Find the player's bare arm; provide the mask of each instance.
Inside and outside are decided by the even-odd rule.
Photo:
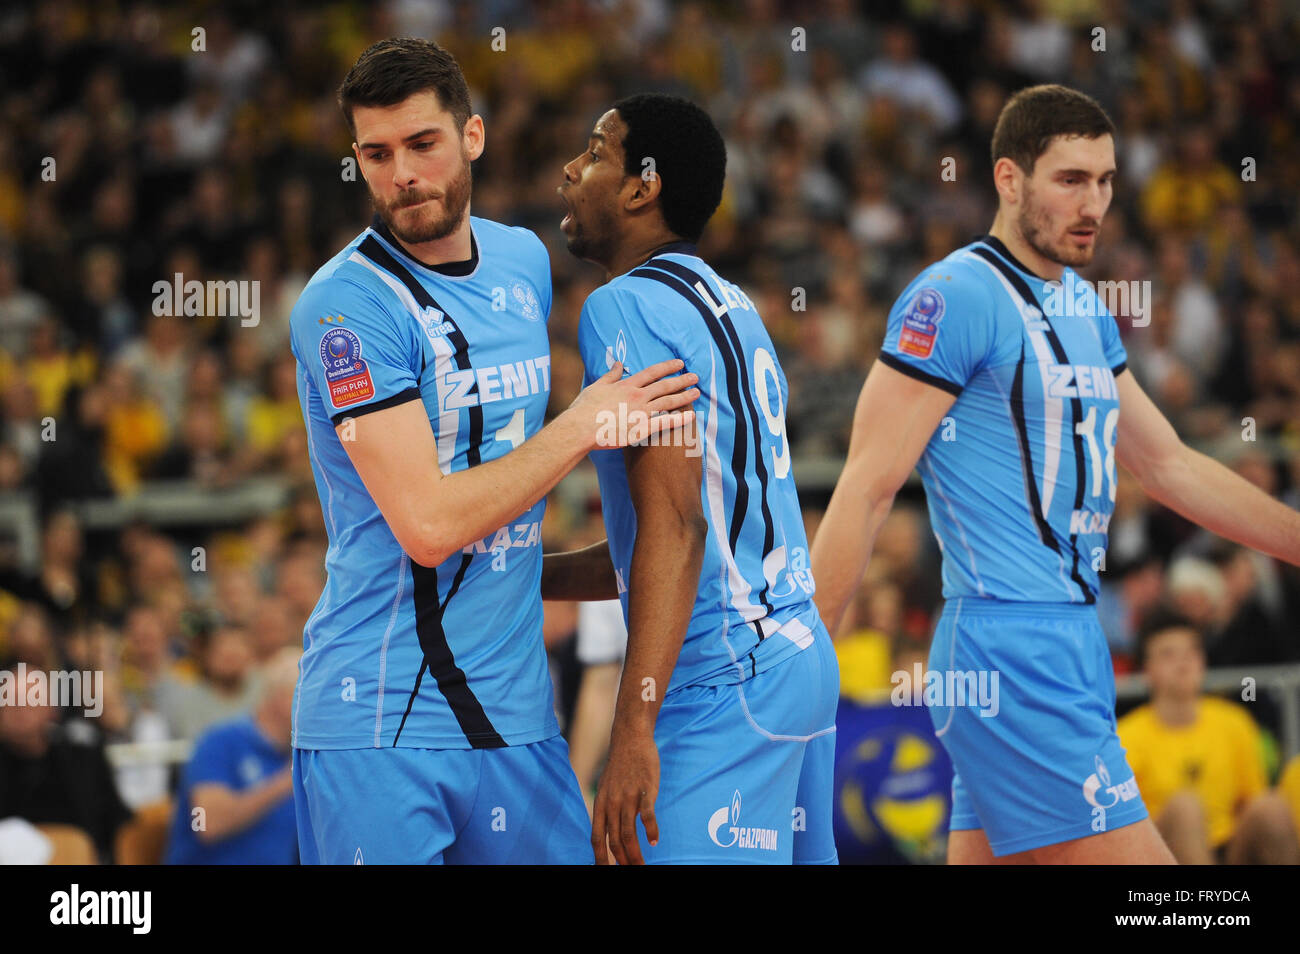
[[[1168,421],[1141,388],[1131,372],[1126,370],[1116,378],[1122,412],[1119,416],[1116,452],[1119,462],[1136,477],[1148,496],[1214,533],[1287,562],[1300,566],[1300,514],[1273,498],[1225,466],[1184,444]]]
[[[677,426],[694,415],[687,406],[698,396],[693,373],[671,376],[683,366],[680,360],[659,363],[624,379],[620,364],[579,394],[571,406],[537,434],[506,455],[466,470],[444,475],[439,468],[435,437],[423,402],[411,401],[339,423],[336,429],[354,467],[402,548],[421,566],[436,567],[456,551],[491,532],[535,504],[596,445],[601,416],[623,406],[646,413],[652,433]]]
[[[830,634],[835,635],[845,609],[866,572],[876,535],[887,516],[897,492],[916,465],[927,444],[955,400],[955,395],[876,362],[862,388],[856,408],[846,463],[811,548],[813,576],[816,581],[815,602]]]
[[[598,601],[618,598],[617,582],[606,539],[595,544],[576,550],[544,555],[541,582],[541,593],[544,600]]]
[[[681,447],[629,447],[625,452],[628,483],[637,518],[637,533],[629,570],[628,645],[611,734],[609,760],[599,786],[594,808],[592,842],[597,864],[607,863],[606,842],[619,865],[644,863],[636,833],[636,817],[640,814],[650,844],[659,840],[654,808],[659,782],[659,758],[653,737],[657,716],[694,609],[708,528],[700,500],[701,473],[700,458],[687,456]]]

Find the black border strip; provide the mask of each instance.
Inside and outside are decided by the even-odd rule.
[[[959,396],[963,392],[963,387],[941,377],[927,373],[903,361],[894,355],[883,351],[877,356],[880,362],[894,370],[924,383],[940,389],[955,396]]]
[[[409,402],[421,398],[421,393],[419,387],[411,387],[382,400],[343,410],[331,416],[330,420],[336,428],[345,420]]]

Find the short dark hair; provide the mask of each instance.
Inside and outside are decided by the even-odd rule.
[[[435,41],[412,37],[396,37],[377,42],[364,51],[345,77],[338,91],[338,101],[354,138],[356,133],[352,112],[356,106],[383,107],[396,105],[414,94],[432,90],[437,94],[440,103],[455,119],[458,133],[462,131],[471,114],[469,91],[463,74],[455,58]]]
[[[1009,157],[1027,174],[1031,174],[1038,157],[1044,153],[1056,136],[1077,136],[1094,139],[1107,134],[1115,136],[1115,127],[1103,108],[1091,96],[1058,84],[1044,84],[1021,89],[1006,102],[998,118],[992,138],[991,155],[994,164],[1002,157]]]
[[[1139,666],[1144,666],[1149,645],[1156,636],[1173,629],[1184,629],[1194,633],[1203,652],[1204,649],[1204,635],[1200,626],[1185,614],[1169,606],[1160,606],[1153,610],[1143,621],[1138,633],[1136,651],[1136,661]]]
[[[652,158],[661,183],[659,205],[667,228],[676,235],[696,242],[721,201],[726,169],[726,149],[721,135],[709,115],[696,104],[683,98],[661,94],[648,93],[628,96],[613,105],[627,127],[623,143],[625,173],[630,176],[642,176],[644,158]]]

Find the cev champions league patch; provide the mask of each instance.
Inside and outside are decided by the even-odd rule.
[[[324,368],[332,406],[337,409],[343,408],[371,398],[374,394],[373,381],[366,362],[361,358],[361,343],[355,332],[341,327],[328,330],[320,341],[319,352]]]
[[[904,310],[898,344],[899,351],[913,357],[925,360],[931,356],[938,333],[938,325],[945,311],[946,304],[942,294],[936,289],[928,287],[918,290]]]

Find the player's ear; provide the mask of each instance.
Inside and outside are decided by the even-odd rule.
[[[627,211],[637,211],[657,201],[661,190],[662,182],[657,172],[651,167],[647,167],[640,176],[628,177],[634,186],[624,205]]]
[[[1019,201],[1022,187],[1023,173],[1013,159],[1005,156],[998,158],[993,170],[993,176],[996,189],[1001,199],[1013,204]]]
[[[465,151],[470,161],[476,160],[482,155],[485,144],[485,129],[481,115],[475,113],[467,120],[462,132],[462,137]]]
[[[365,168],[363,163],[358,144],[355,141],[351,144],[356,162],[357,168],[359,170],[363,180],[368,182],[365,172]]]

